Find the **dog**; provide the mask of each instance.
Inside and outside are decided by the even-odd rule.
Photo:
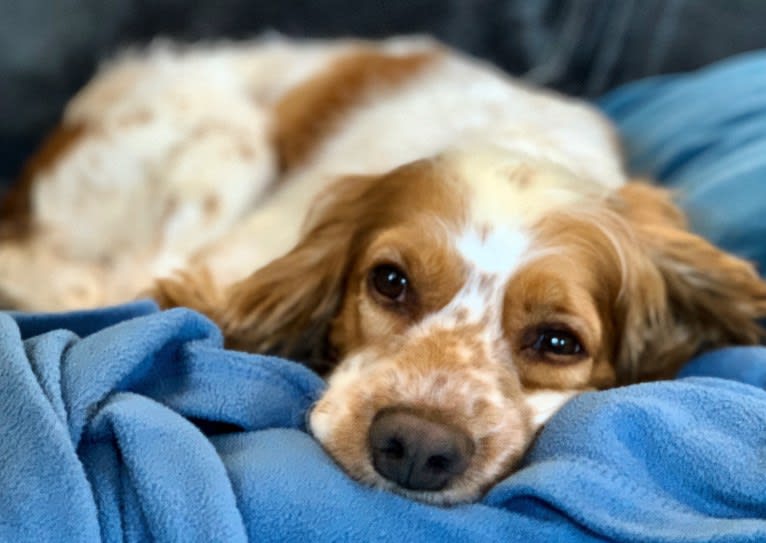
[[[55,310],[98,306],[127,300],[147,291],[164,307],[185,306],[201,311],[221,326],[229,348],[298,358],[329,377],[327,390],[309,414],[308,427],[331,457],[356,480],[428,503],[447,505],[475,500],[513,470],[541,427],[565,402],[581,392],[673,376],[682,363],[701,350],[725,345],[758,343],[763,334],[755,320],[766,314],[766,286],[749,263],[723,252],[687,229],[685,218],[668,193],[626,176],[618,137],[610,123],[589,104],[518,82],[495,68],[421,37],[377,40],[298,41],[272,36],[250,42],[182,46],[160,42],[112,61],[69,103],[60,125],[27,165],[3,208],[0,250],[0,291],[23,310]]]

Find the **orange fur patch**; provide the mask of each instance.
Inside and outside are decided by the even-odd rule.
[[[395,55],[373,50],[361,50],[339,59],[319,74],[288,92],[276,105],[273,132],[281,167],[285,170],[293,168],[309,159],[313,153],[344,114],[361,103],[376,90],[391,90],[411,79],[432,63],[439,56],[432,52],[417,53],[405,55]]]
[[[31,222],[32,204],[31,196],[32,188],[36,178],[51,167],[85,135],[86,127],[81,124],[61,124],[49,134],[35,154],[26,162],[16,183],[0,202],[0,239],[17,239],[24,238],[30,231],[32,226]]]

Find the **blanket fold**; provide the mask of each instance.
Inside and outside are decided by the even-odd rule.
[[[305,411],[324,386],[317,376],[297,364],[260,356],[258,365],[247,355],[223,351],[220,331],[204,317],[188,310],[173,310],[158,315],[152,304],[140,303],[91,312],[90,322],[84,313],[62,316],[16,315],[17,323],[2,315],[0,377],[7,409],[3,409],[1,457],[3,458],[2,503],[16,504],[3,509],[0,536],[5,526],[30,527],[29,540],[46,540],[44,526],[50,523],[49,540],[97,540],[99,532],[104,540],[116,541],[131,533],[138,539],[245,541],[243,525],[225,468],[213,445],[187,418],[194,418],[238,425],[249,430],[272,427],[303,428]],[[81,338],[66,328],[73,328],[86,334]],[[288,366],[288,376],[275,366]],[[51,506],[41,508],[42,495]],[[14,541],[25,535],[12,531]],[[58,529],[71,524],[72,532]],[[61,493],[48,492],[48,485]]]

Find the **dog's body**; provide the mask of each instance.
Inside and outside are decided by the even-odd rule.
[[[617,141],[608,122],[586,104],[523,86],[491,68],[422,39],[399,39],[373,44],[353,41],[296,43],[279,39],[178,51],[161,46],[113,64],[71,102],[58,132],[29,165],[21,185],[6,205],[5,241],[0,244],[0,290],[26,309],[65,309],[124,301],[149,288],[162,304],[193,306],[220,323],[231,347],[309,357],[334,368],[327,392],[311,414],[311,431],[354,478],[425,500],[446,504],[473,499],[514,466],[537,430],[565,400],[582,391],[668,375],[702,346],[756,342],[761,332],[752,320],[766,311],[766,288],[747,264],[721,252],[685,230],[683,218],[662,191],[626,182]],[[180,268],[187,270],[177,279],[152,280]]]
[[[21,257],[9,244],[2,249],[2,288],[31,311],[98,306],[130,299],[157,278],[202,259],[222,285],[241,278],[284,253],[297,242],[300,227],[315,196],[342,176],[377,174],[460,145],[490,145],[548,156],[590,180],[613,187],[624,181],[611,128],[586,106],[526,89],[488,67],[453,54],[424,39],[396,39],[376,44],[351,41],[296,43],[273,38],[239,46],[227,45],[179,49],[160,43],[143,54],[133,54],[108,66],[69,104],[60,127],[25,172],[39,257],[54,259],[29,267],[30,239],[26,239]],[[41,290],[52,268],[65,275]],[[40,269],[46,277],[33,276]]]

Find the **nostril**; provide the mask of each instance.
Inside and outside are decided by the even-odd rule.
[[[395,437],[391,437],[378,449],[381,453],[393,459],[400,459],[404,457],[405,453],[405,446],[403,442],[399,438]]]
[[[473,455],[474,444],[466,434],[450,426],[424,418],[407,410],[384,410],[376,416],[369,430],[369,443],[374,469],[383,477],[405,488],[416,490],[438,490],[444,487],[466,470]]]
[[[427,461],[427,466],[431,469],[438,472],[449,471],[452,463],[449,458],[443,455],[434,455],[429,457]]]

